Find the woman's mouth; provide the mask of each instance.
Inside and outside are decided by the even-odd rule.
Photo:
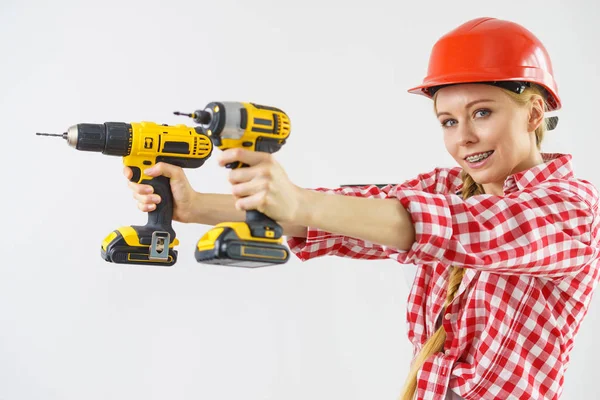
[[[474,168],[480,168],[486,164],[494,152],[493,150],[485,152],[479,153],[466,157],[465,160],[469,166],[469,167]]]

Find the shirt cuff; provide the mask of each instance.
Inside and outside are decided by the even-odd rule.
[[[333,249],[341,244],[342,237],[316,228],[307,227],[307,233],[306,237],[293,237],[295,236],[286,237],[286,241],[290,251],[298,257],[302,261],[306,261],[312,258],[323,256],[331,253]]]

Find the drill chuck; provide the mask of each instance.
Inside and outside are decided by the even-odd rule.
[[[209,112],[204,110],[196,110],[192,115],[193,118],[196,123],[204,125],[209,125],[212,119],[212,113]]]
[[[102,124],[83,123],[71,126],[65,133],[59,134],[37,133],[37,135],[48,136],[61,137],[67,141],[68,145],[78,150],[84,151],[101,152],[106,155],[125,156],[129,155],[131,151],[132,137],[132,128],[131,124],[116,122],[109,122]]]
[[[83,123],[72,126],[68,129],[66,139],[69,145],[75,149],[85,151],[100,152],[107,155],[126,156],[131,152],[132,129],[130,124],[118,122],[107,122],[102,124]]]

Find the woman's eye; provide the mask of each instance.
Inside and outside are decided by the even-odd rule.
[[[450,127],[454,125],[457,121],[453,119],[446,119],[448,120],[444,120],[441,125],[443,126],[441,127]]]
[[[475,112],[475,116],[480,117],[484,117],[490,115],[490,110],[484,109],[480,109],[482,110],[478,110]]]

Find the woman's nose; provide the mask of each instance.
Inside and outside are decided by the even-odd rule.
[[[466,145],[471,144],[477,142],[477,136],[474,130],[472,125],[468,123],[459,124],[458,135],[457,139],[460,145]]]

